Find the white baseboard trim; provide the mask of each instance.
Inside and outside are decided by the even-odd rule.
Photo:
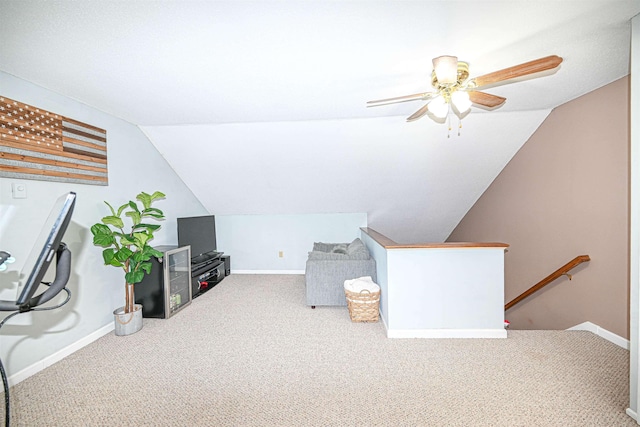
[[[637,421],[638,421],[637,413],[629,408],[626,409],[626,414],[632,418],[633,419]]]
[[[232,270],[230,274],[297,274],[305,274],[305,270]]]
[[[14,374],[7,379],[10,386],[13,386],[52,365],[100,338],[114,330],[114,325],[113,322],[86,336],[81,339],[36,363]]]
[[[405,330],[397,329],[393,330],[387,329],[387,337],[390,338],[507,338],[507,331],[503,328],[498,329],[413,329]]]
[[[631,349],[630,348],[630,342],[626,339],[615,334],[591,322],[588,321],[567,329],[568,330],[576,330],[589,331],[627,350]]]
[[[381,310],[378,315],[383,324],[386,332],[387,338],[491,338],[507,338],[507,331],[504,327],[499,329],[389,329],[386,319]]]

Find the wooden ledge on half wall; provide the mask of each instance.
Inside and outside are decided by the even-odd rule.
[[[368,235],[379,244],[386,249],[422,249],[435,248],[439,249],[446,248],[508,248],[509,244],[497,242],[455,242],[433,243],[420,243],[404,244],[395,242],[382,234],[368,227],[361,227],[361,231]]]

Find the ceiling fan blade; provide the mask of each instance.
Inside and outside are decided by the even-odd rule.
[[[478,91],[468,91],[470,101],[474,104],[484,106],[490,108],[495,108],[503,104],[506,100],[506,98]]]
[[[414,121],[424,116],[428,111],[428,104],[426,104],[406,119],[407,122]]]
[[[546,57],[497,71],[471,79],[475,82],[476,87],[480,87],[501,82],[512,79],[548,70],[555,68],[561,64],[563,60],[562,58],[555,55],[551,55]]]
[[[384,99],[378,100],[368,101],[367,104],[378,104],[379,105],[393,103],[410,101],[415,100],[428,99],[432,97],[434,93],[428,92],[424,92],[426,93],[421,93],[403,96]],[[368,105],[373,106],[375,105]]]

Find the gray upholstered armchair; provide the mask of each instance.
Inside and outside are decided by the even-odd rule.
[[[314,243],[313,251],[309,253],[305,272],[306,294],[306,304],[314,308],[319,305],[338,306],[347,306],[344,290],[344,281],[370,275],[376,282],[376,262],[370,255],[368,250],[359,237],[349,244],[345,243]]]

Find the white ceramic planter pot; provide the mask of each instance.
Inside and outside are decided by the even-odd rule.
[[[130,335],[139,331],[143,327],[142,305],[138,304],[134,304],[134,311],[130,313],[124,313],[124,307],[121,307],[113,311],[114,317],[115,330],[115,335],[122,336]]]

